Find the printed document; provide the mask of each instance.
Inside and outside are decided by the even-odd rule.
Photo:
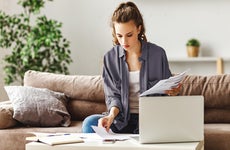
[[[113,132],[112,131],[111,129],[108,133],[104,127],[92,126],[93,130],[104,140],[125,140],[130,138],[130,135],[128,134],[117,134]]]
[[[139,95],[141,96],[145,96],[153,94],[165,94],[165,91],[168,90],[172,89],[174,87],[178,86],[178,85],[185,76],[186,74],[190,69],[188,69],[183,72],[177,75],[170,77],[171,78],[161,80],[154,85],[153,87]]]

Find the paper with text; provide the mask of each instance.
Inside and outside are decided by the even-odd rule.
[[[158,82],[152,87],[148,90],[147,90],[141,94],[139,95],[141,96],[145,96],[153,94],[165,94],[165,91],[168,90],[172,89],[174,87],[178,86],[178,85],[185,76],[186,74],[190,69],[188,69],[183,72],[177,75],[170,77],[167,79],[160,80],[159,82]]]

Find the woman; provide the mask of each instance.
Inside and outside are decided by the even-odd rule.
[[[145,28],[142,16],[136,5],[132,2],[125,3],[121,3],[114,12],[111,20],[111,24],[113,31],[113,41],[115,46],[105,54],[104,59],[103,77],[104,83],[104,88],[106,103],[108,110],[108,115],[93,115],[86,118],[83,123],[83,132],[87,133],[94,132],[91,127],[91,125],[97,125],[105,128],[108,132],[110,128],[113,132],[120,133],[139,133],[138,126],[138,106],[139,94],[150,88],[160,80],[163,79],[169,78],[171,75],[166,55],[164,49],[154,44],[147,42],[145,34]],[[170,90],[166,91],[165,95],[177,95],[180,87],[177,87]]]

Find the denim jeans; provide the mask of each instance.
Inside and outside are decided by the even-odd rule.
[[[120,130],[117,129],[114,124],[110,125],[112,126],[110,127],[113,132],[118,133],[129,133],[138,134],[139,132],[139,115],[137,114],[131,114],[130,117],[130,119],[127,126]],[[91,126],[94,125],[92,126],[97,126],[98,124],[98,120],[102,117],[104,117],[104,115],[100,114],[96,114],[89,116],[84,119],[82,126],[82,132],[85,133],[94,133],[94,131]]]
[[[89,116],[84,119],[82,126],[82,132],[85,133],[94,133],[94,131],[91,126],[97,126],[98,124],[98,120],[102,117],[104,117],[104,115],[100,114],[96,114]]]

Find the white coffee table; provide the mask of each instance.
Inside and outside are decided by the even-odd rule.
[[[198,142],[182,143],[176,143],[156,144],[139,144],[136,140],[132,139],[127,139],[129,140],[121,141],[116,141],[115,143],[109,144],[107,143],[105,144],[100,141],[87,141],[84,143],[79,143],[67,144],[51,146],[38,142],[33,142],[26,144],[26,150],[77,150],[98,150],[102,149],[114,150],[203,150],[204,145],[203,141]]]

